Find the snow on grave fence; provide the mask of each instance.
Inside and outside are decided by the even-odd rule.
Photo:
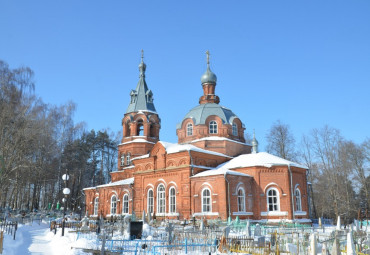
[[[18,228],[18,224],[17,222],[3,221],[4,222],[0,222],[0,231],[6,232],[5,233],[13,236],[13,240],[15,240],[16,236],[16,232]]]
[[[187,254],[192,254],[196,252],[216,252],[218,243],[217,239],[213,240],[201,240],[204,242],[197,242],[200,240],[189,240],[185,239],[183,242],[173,241],[171,245],[167,244],[167,240],[143,240],[139,239],[131,240],[105,240],[98,238],[94,248],[96,250],[102,250],[106,251],[119,253],[150,254],[156,255],[161,254],[167,254],[172,253],[176,254],[180,252]]]

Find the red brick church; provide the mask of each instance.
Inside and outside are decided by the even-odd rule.
[[[107,184],[83,189],[86,196],[86,209],[90,216],[109,216],[132,214],[141,215],[144,210],[161,219],[186,219],[195,218],[222,219],[233,218],[274,221],[285,220],[305,221],[308,217],[308,200],[306,174],[307,167],[264,152],[258,152],[258,143],[254,136],[251,146],[245,142],[244,134],[245,128],[243,123],[233,111],[219,104],[220,100],[215,93],[217,78],[210,68],[209,56],[207,52],[207,69],[200,79],[204,94],[199,98],[199,104],[187,113],[177,126],[178,143],[174,144],[159,140],[160,126],[160,119],[153,103],[153,94],[146,84],[145,77],[146,64],[142,60],[139,66],[140,76],[136,89],[130,92],[130,103],[122,120],[123,136],[118,148],[118,171],[111,172],[111,182]]]

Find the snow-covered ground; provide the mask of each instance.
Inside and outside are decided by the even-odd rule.
[[[19,224],[16,234],[16,239],[15,241],[11,235],[5,234],[3,254],[8,255],[44,254],[51,255],[78,255],[87,254],[81,248],[99,249],[96,242],[96,237],[91,239],[80,235],[80,237],[77,241],[77,234],[71,229],[66,229],[65,236],[61,237],[61,229],[58,229],[57,233],[51,232],[49,228],[49,224],[46,222],[39,224],[35,222],[31,225],[27,225]],[[332,238],[331,233],[339,228],[343,231],[343,227],[337,226],[327,225],[322,228],[315,226],[315,229],[307,229],[310,236],[314,231],[317,238],[322,241]],[[290,254],[297,254],[297,248],[296,244],[298,240],[283,243],[286,244],[282,248],[292,253]],[[143,232],[143,236],[148,238],[146,239],[150,241],[154,233],[152,227],[144,223]],[[367,244],[363,246],[366,250],[370,245],[370,233],[368,228],[363,228],[362,231],[367,232],[367,240],[362,240]],[[245,231],[239,232],[230,231],[229,237],[245,236]],[[312,247],[316,246],[317,254],[321,254],[322,247],[322,243],[317,243]],[[119,240],[128,239],[127,235],[116,235],[112,239]],[[345,237],[341,239],[341,248],[343,251],[346,244]],[[192,252],[191,254],[209,254],[202,252]],[[266,240],[270,239],[271,234],[266,234]],[[303,234],[299,235],[300,241],[304,238]],[[162,228],[164,232],[164,227],[158,227],[157,230]],[[225,254],[218,251],[217,254]],[[306,244],[309,246],[313,244]],[[185,252],[181,250],[182,254]],[[283,238],[284,234],[280,237]]]
[[[61,237],[61,229],[55,234],[51,232],[47,223],[43,223],[39,224],[34,222],[33,225],[18,225],[18,229],[16,233],[16,239],[14,241],[12,235],[4,234],[4,247],[3,254],[6,255],[46,254],[49,255],[69,255],[86,254],[80,249],[75,249],[72,247],[84,247],[80,240],[76,242],[76,234],[65,231],[65,236]]]

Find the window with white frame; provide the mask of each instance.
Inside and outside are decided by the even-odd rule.
[[[216,134],[218,133],[218,129],[217,122],[215,121],[210,121],[209,126],[209,133],[212,134]]]
[[[295,199],[296,211],[302,211],[301,200],[301,193],[299,189],[297,188],[296,187],[295,194]]]
[[[238,198],[238,211],[241,212],[245,212],[245,193],[244,189],[240,187],[238,190],[238,194],[237,192]]]
[[[127,153],[126,159],[126,163],[127,165],[131,165],[131,154],[129,153]]]
[[[125,194],[123,197],[123,204],[122,213],[124,214],[128,214],[129,212],[129,198],[128,194]]]
[[[202,194],[202,212],[211,212],[211,193],[209,189],[208,188],[204,188],[206,189],[203,189]]]
[[[94,215],[98,215],[98,211],[99,201],[99,197],[96,197],[94,200],[94,209],[93,213]]]
[[[268,211],[279,211],[279,199],[278,194],[279,196],[278,190],[274,188],[270,188],[267,192],[267,203]]]
[[[193,124],[192,123],[188,123],[187,126],[187,136],[192,136],[193,134]]]
[[[236,123],[233,123],[232,126],[232,133],[235,137],[236,136],[238,135],[238,131]]]
[[[111,204],[110,213],[111,215],[115,215],[117,211],[117,198],[114,194],[111,198]]]
[[[121,166],[124,166],[125,156],[125,154],[121,154],[120,163]]]
[[[165,188],[163,184],[160,184],[157,189],[157,213],[161,214],[165,213],[165,199],[166,201],[165,192]]]
[[[149,191],[148,189],[147,204],[148,209],[147,207],[148,214],[149,213],[153,213],[154,211],[154,196],[153,191],[151,188]]]
[[[169,213],[175,213],[176,211],[176,192],[175,187],[171,187],[169,190]]]

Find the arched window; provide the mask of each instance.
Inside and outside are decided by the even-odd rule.
[[[123,204],[122,213],[124,214],[128,214],[129,212],[129,198],[128,194],[125,194],[123,197]]]
[[[188,123],[187,126],[187,136],[192,136],[193,134],[193,124],[192,123]]]
[[[295,197],[296,211],[302,211],[301,200],[301,194],[299,189],[297,188],[295,191]]]
[[[144,134],[143,129],[143,121],[140,119],[137,123],[137,136],[142,136],[144,135],[143,132]]]
[[[175,187],[171,187],[169,190],[169,213],[175,213],[176,211],[176,192]]]
[[[209,126],[209,133],[212,134],[217,134],[218,132],[217,122],[215,121],[210,121]]]
[[[154,123],[151,123],[150,128],[150,137],[156,137],[155,130],[155,128]]]
[[[202,194],[202,212],[211,212],[211,193],[209,189],[208,188],[204,188],[206,189],[203,189]]]
[[[161,214],[165,213],[165,199],[166,201],[165,192],[165,188],[163,184],[160,184],[157,189],[157,213]]]
[[[278,190],[274,188],[270,188],[267,192],[267,203],[268,211],[279,211],[279,195]]]
[[[239,188],[238,191],[238,211],[241,212],[245,212],[245,193],[243,188]]]
[[[238,131],[236,123],[233,123],[232,126],[232,133],[235,137],[236,136],[238,135]]]
[[[111,198],[111,204],[110,213],[111,215],[115,215],[117,211],[117,199],[115,195],[114,194]]]
[[[99,197],[96,197],[94,200],[94,209],[93,213],[94,215],[98,215],[99,203]]]
[[[121,166],[124,166],[125,156],[125,154],[121,154],[120,163]]]
[[[129,153],[127,153],[126,160],[126,165],[131,165],[131,154]]]
[[[153,213],[154,211],[154,196],[153,191],[151,188],[148,192],[147,201],[147,207],[148,207],[147,209],[148,213]]]
[[[131,136],[131,131],[130,133],[131,129],[130,126],[130,122],[131,121],[127,120],[126,125],[126,135],[124,136]]]

